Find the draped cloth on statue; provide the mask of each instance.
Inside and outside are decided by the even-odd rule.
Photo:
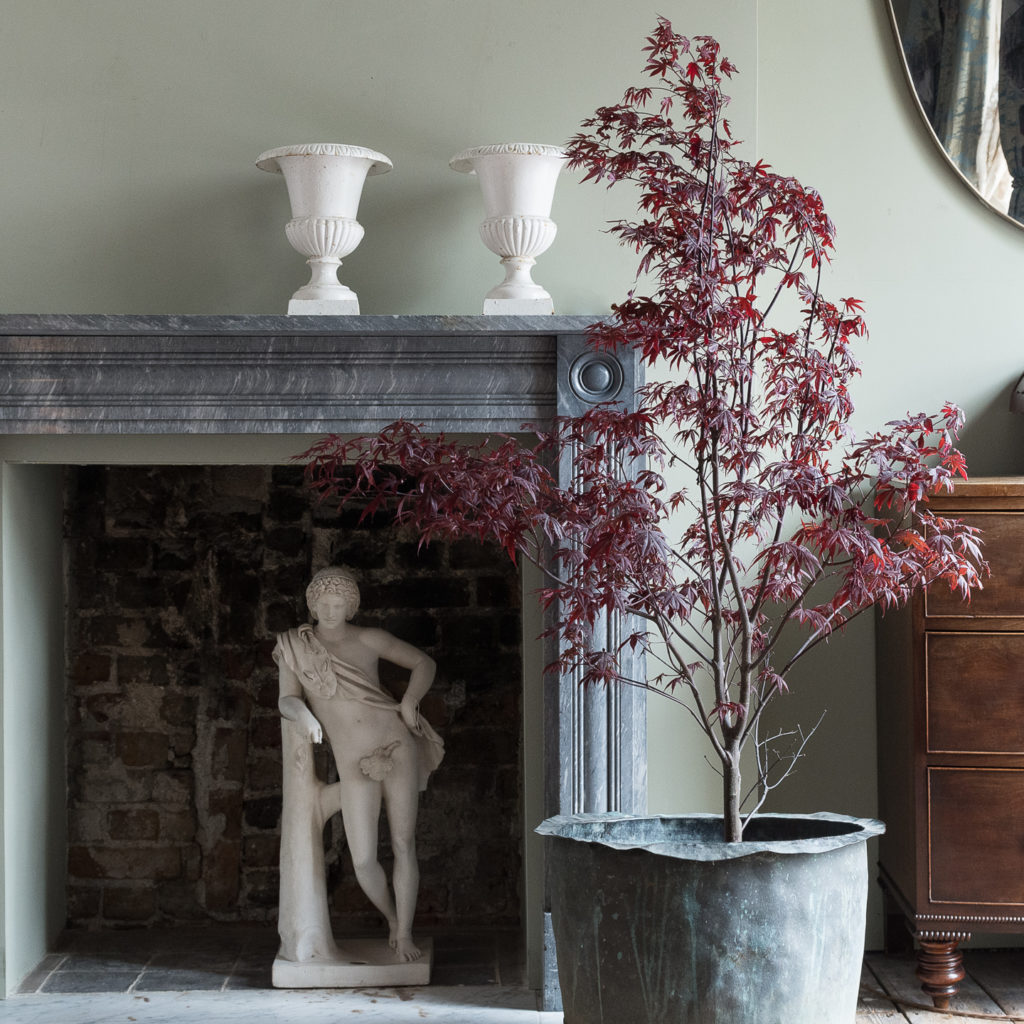
[[[273,657],[278,664],[284,663],[297,677],[305,690],[321,699],[341,698],[358,701],[369,706],[399,713],[400,705],[381,689],[359,668],[340,659],[326,649],[316,636],[312,627],[307,624],[278,635]],[[443,758],[444,750],[443,741],[423,717],[418,715],[415,729],[411,730],[417,744],[419,789],[424,790],[431,772],[437,768]]]

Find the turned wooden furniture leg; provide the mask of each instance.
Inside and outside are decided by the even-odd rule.
[[[958,939],[925,939],[919,937],[918,965],[916,974],[922,983],[922,989],[932,998],[935,1008],[944,1010],[948,1008],[951,997],[957,993],[960,982],[965,975]]]

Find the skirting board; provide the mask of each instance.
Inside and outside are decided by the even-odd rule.
[[[419,943],[424,955],[418,960],[410,963],[398,962],[385,939],[364,939],[344,940],[338,944],[342,959],[331,961],[292,962],[278,957],[273,962],[272,983],[275,988],[345,988],[411,986],[429,985],[433,954],[433,940],[429,938]]]

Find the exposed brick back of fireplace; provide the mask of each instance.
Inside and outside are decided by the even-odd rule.
[[[349,564],[360,576],[364,605],[357,622],[384,627],[430,653],[439,664],[438,679],[422,708],[446,741],[446,758],[421,800],[418,846],[422,878],[418,917],[421,924],[518,924],[521,877],[520,749],[520,625],[518,576],[500,551],[466,541],[421,550],[382,516],[369,526],[313,506],[292,467],[90,467],[68,469],[66,511],[68,606],[69,922],[92,927],[271,919],[276,915],[280,808],[280,735],[276,670],[270,655],[275,633],[306,621],[303,593],[312,569],[333,563]],[[328,870],[333,910],[354,928],[376,925],[377,919],[354,882],[338,817],[328,826]],[[316,752],[323,776],[333,770],[326,747]],[[382,825],[382,856],[388,858],[386,826]]]

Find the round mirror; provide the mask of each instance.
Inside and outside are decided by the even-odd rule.
[[[1024,0],[888,0],[890,16],[903,57],[904,69],[920,111],[949,164],[984,203],[1012,222],[1024,225]]]

